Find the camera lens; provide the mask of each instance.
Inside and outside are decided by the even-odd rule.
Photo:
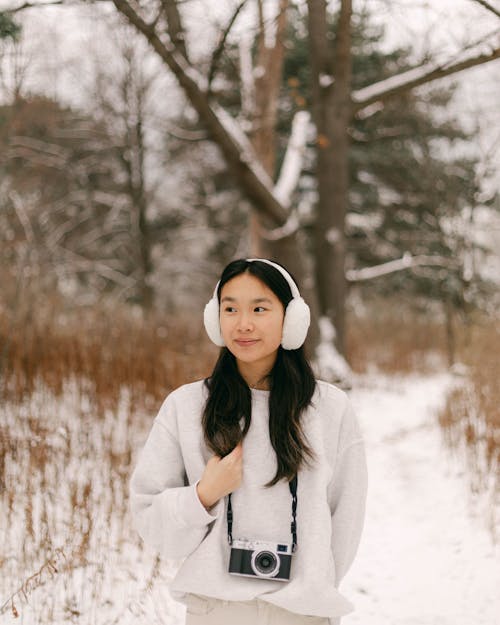
[[[278,572],[279,568],[279,563],[277,557],[273,552],[267,551],[263,551],[255,553],[252,559],[252,563],[255,571],[258,575],[266,576],[270,576],[274,575]]]

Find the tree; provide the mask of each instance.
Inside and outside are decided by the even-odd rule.
[[[65,281],[73,275],[79,275],[82,280],[111,281],[129,289],[134,280],[121,270],[118,249],[120,244],[113,235],[118,226],[117,211],[112,212],[109,202],[110,196],[116,193],[116,162],[109,144],[104,141],[105,131],[101,125],[45,97],[38,96],[30,98],[20,98],[1,109],[0,135],[1,151],[0,163],[5,191],[3,198],[4,217],[7,221],[5,234],[10,242],[8,247],[15,256],[19,247],[26,246],[30,254],[36,254],[36,262],[31,263],[41,289],[48,282]],[[108,246],[101,247],[95,243],[108,240]],[[109,240],[118,247],[110,250]]]
[[[351,37],[352,4],[350,0],[341,0],[335,51],[332,52],[327,26],[329,19],[325,0],[311,0],[308,4],[312,64],[315,69],[314,105],[318,141],[318,159],[325,158],[326,164],[318,175],[319,204],[316,246],[316,284],[321,315],[330,319],[337,330],[337,344],[342,350],[345,321],[345,221],[348,191],[349,125],[354,117],[376,102],[386,102],[391,98],[427,83],[477,65],[495,60],[500,57],[500,46],[495,47],[488,53],[469,52],[466,58],[441,66],[430,64],[407,70],[394,81],[383,81],[353,92],[351,85],[352,60]],[[182,50],[176,43],[176,35],[183,31],[179,5],[172,0],[166,0],[158,6],[154,19],[148,22],[141,13],[125,0],[113,0],[116,7],[147,39],[175,75],[192,104],[218,144],[243,191],[269,222],[283,227],[289,214],[276,199],[271,181],[263,174],[239,127],[206,96],[201,75],[195,79],[184,42]],[[290,266],[296,267],[297,250],[296,243],[291,243]],[[171,41],[165,41],[162,32],[163,19]],[[332,71],[332,58],[335,64],[335,75]],[[282,258],[287,261],[288,255],[283,253]]]
[[[465,58],[442,66],[429,62],[367,85],[360,89],[354,89],[352,83],[353,50],[352,39],[352,0],[341,0],[334,44],[329,36],[328,23],[332,19],[327,10],[326,0],[308,0],[309,16],[309,33],[313,74],[313,86],[312,90],[318,141],[318,186],[319,192],[316,247],[319,253],[316,276],[321,309],[336,324],[338,344],[342,350],[345,324],[345,221],[349,203],[349,182],[350,126],[376,103],[381,109],[393,98],[407,94],[417,87],[476,65],[495,60],[500,57],[500,46],[485,54],[470,54]]]
[[[6,39],[10,38],[15,40],[19,35],[21,31],[20,26],[14,22],[14,21],[8,14],[0,13],[0,39]]]
[[[439,265],[429,267],[430,276],[406,281],[406,291],[431,296],[436,290],[432,276],[445,267],[448,273],[460,272],[461,267],[460,256],[457,252],[458,239],[445,232],[445,222],[454,219],[467,207],[474,205],[478,187],[473,159],[454,154],[462,143],[473,140],[449,115],[440,121],[435,114],[447,109],[455,90],[451,86],[428,89],[423,99],[413,92],[395,97],[370,115],[356,117],[349,126],[350,153],[349,164],[349,208],[346,216],[347,266],[349,276],[356,274],[355,267],[370,267],[385,264],[404,255],[433,258]],[[355,90],[385,78],[396,68],[403,70],[408,67],[411,56],[411,48],[397,48],[388,52],[382,52],[383,29],[373,25],[369,14],[358,14],[352,34],[352,83]],[[302,106],[311,92],[310,84],[313,79],[307,60],[307,39],[299,18],[290,21],[289,52],[285,63],[284,82],[294,84],[294,94],[285,93],[280,132],[284,135],[289,132],[291,116],[295,109],[293,100],[298,96]],[[382,285],[379,280],[373,287],[387,294],[400,286],[401,274],[386,274]],[[336,21],[331,21],[331,38],[335,39]],[[317,169],[309,169],[308,175],[315,177]]]
[[[417,87],[477,65],[496,60],[500,55],[500,47],[495,45],[486,53],[474,48],[467,50],[463,57],[444,64],[420,64],[400,74],[357,90],[352,88],[352,8],[350,0],[341,0],[337,33],[333,48],[328,35],[328,24],[331,19],[325,0],[312,0],[308,3],[311,46],[311,64],[314,68],[313,110],[317,133],[318,160],[322,163],[318,171],[319,196],[315,250],[318,316],[328,319],[337,329],[337,344],[342,350],[345,321],[345,219],[348,204],[350,139],[349,128],[356,116],[367,115],[375,103],[385,103],[397,95],[409,92]],[[210,63],[206,64],[207,71],[203,72],[203,65],[192,63],[182,15],[183,4],[168,0],[151,3],[144,9],[126,0],[113,0],[116,10],[144,36],[163,63],[174,75],[213,141],[219,146],[236,183],[268,226],[279,230],[282,237],[274,255],[285,262],[300,280],[303,274],[301,246],[293,220],[294,212],[290,204],[290,191],[287,198],[279,197],[272,179],[259,159],[241,124],[222,107],[215,91],[209,87],[214,77],[209,74]],[[227,41],[227,34],[235,23],[230,20],[227,27],[222,29],[220,41]],[[212,59],[221,52],[215,47]]]

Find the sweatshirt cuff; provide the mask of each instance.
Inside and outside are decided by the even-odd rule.
[[[190,520],[191,523],[198,525],[205,525],[215,520],[218,516],[218,505],[216,504],[212,507],[210,512],[204,507],[199,498],[197,491],[197,485],[199,481],[187,487],[185,507],[186,518]]]

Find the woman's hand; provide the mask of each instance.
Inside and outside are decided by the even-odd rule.
[[[227,455],[223,459],[215,455],[211,457],[207,463],[201,479],[197,485],[197,490],[198,496],[203,506],[208,509],[215,505],[221,498],[237,489],[241,484],[243,472],[243,460],[242,441]]]

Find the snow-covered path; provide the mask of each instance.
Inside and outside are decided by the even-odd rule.
[[[366,439],[369,473],[369,490],[366,525],[358,555],[341,588],[356,606],[356,611],[341,620],[343,625],[500,625],[500,560],[487,527],[485,505],[481,500],[472,501],[468,491],[465,469],[445,448],[435,413],[443,401],[443,392],[450,380],[446,376],[430,378],[387,378],[386,382],[377,376],[371,389],[369,380],[359,380],[351,394]]]
[[[351,396],[365,437],[369,472],[369,490],[366,522],[361,544],[355,561],[340,589],[356,605],[356,611],[342,619],[342,625],[500,625],[500,562],[488,529],[486,500],[469,494],[467,468],[445,448],[436,414],[452,379],[447,376],[388,378],[373,375],[356,380]],[[123,519],[121,506],[113,507],[116,515],[108,519],[107,508],[99,506],[94,515],[95,545],[89,554],[89,565],[45,579],[44,585],[30,591],[28,605],[18,597],[17,602],[22,618],[15,619],[10,611],[0,616],[1,624],[62,625],[70,622],[94,625],[184,625],[184,605],[173,601],[168,592],[168,584],[175,572],[176,562],[163,560],[157,567],[154,553],[140,544],[128,512]],[[20,575],[6,584],[5,599],[28,575]],[[77,408],[61,403],[61,411],[73,424]],[[20,546],[7,544],[6,553],[17,553]],[[54,544],[63,544],[65,535],[55,536]],[[134,449],[143,442],[133,440]]]

